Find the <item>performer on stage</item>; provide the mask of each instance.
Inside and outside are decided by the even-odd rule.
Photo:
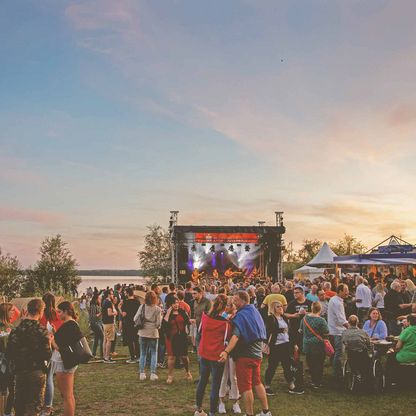
[[[204,274],[202,271],[201,274],[197,268],[194,268],[194,269],[191,276],[192,284],[193,282],[194,286],[199,286],[200,282],[200,279]]]

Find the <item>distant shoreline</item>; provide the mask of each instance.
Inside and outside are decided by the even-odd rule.
[[[137,269],[129,269],[125,270],[113,269],[91,269],[89,270],[77,270],[78,274],[81,276],[126,276],[141,277],[143,276],[143,272],[141,270]]]

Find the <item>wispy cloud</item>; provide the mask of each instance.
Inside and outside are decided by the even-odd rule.
[[[65,216],[61,214],[57,213],[40,210],[27,209],[23,208],[9,207],[0,207],[0,221],[12,222],[24,222],[35,223],[45,225],[56,225],[65,222]]]

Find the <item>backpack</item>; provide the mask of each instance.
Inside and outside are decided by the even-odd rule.
[[[144,328],[145,320],[145,304],[144,304],[139,308],[141,308],[138,314],[136,314],[134,323],[137,330],[140,330]]]

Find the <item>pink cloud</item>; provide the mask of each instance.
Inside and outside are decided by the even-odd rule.
[[[39,210],[24,209],[7,207],[0,207],[0,221],[6,221],[27,222],[36,223],[46,225],[53,225],[61,222],[64,220],[64,216],[60,214]]]

